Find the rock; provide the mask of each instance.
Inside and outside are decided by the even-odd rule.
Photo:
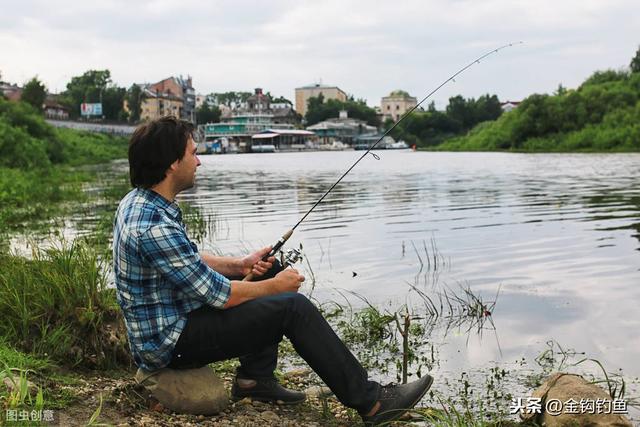
[[[328,387],[318,386],[313,386],[308,388],[305,392],[308,396],[313,397],[321,398],[324,397],[329,397],[333,395],[333,393]]]
[[[600,387],[587,381],[582,376],[564,373],[553,373],[533,394],[533,398],[541,400],[541,413],[522,414],[522,418],[548,427],[583,426],[632,427],[631,423],[624,415],[612,413],[614,399]],[[551,401],[561,403],[559,413],[551,413],[553,408],[549,405]],[[600,405],[596,402],[609,402]],[[583,407],[581,402],[585,402],[587,406]],[[597,414],[599,405],[602,410]]]
[[[260,414],[263,419],[267,421],[276,421],[280,418],[279,417],[275,412],[267,410],[268,411],[265,411]]]
[[[136,381],[145,387],[162,406],[177,413],[199,415],[214,415],[224,410],[229,405],[229,398],[222,382],[208,366],[196,369],[186,369],[176,370],[165,368],[154,372],[150,372],[139,369],[135,377]]]
[[[10,376],[4,377],[2,381],[3,381],[7,391],[9,394],[16,390],[21,388],[21,377],[18,375],[14,375],[10,374]],[[32,382],[28,380],[24,379],[22,380],[26,380],[27,389],[31,395],[32,394],[37,393],[38,387]]]
[[[289,371],[284,373],[284,378],[287,379],[291,380],[296,379],[302,377],[306,377],[310,375],[313,371],[307,368],[308,369],[298,369]]]

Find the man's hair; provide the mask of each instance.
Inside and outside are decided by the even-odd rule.
[[[174,116],[166,116],[138,126],[130,140],[128,154],[130,173],[130,181],[133,187],[149,188],[161,182],[166,176],[166,172],[172,163],[183,158],[189,137],[193,135],[194,127],[190,122],[179,119]]]

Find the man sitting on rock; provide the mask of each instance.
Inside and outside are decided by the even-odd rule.
[[[433,379],[427,375],[410,384],[382,386],[369,379],[366,371],[338,337],[314,305],[297,291],[305,278],[292,268],[278,272],[274,277],[264,279],[275,260],[260,261],[271,249],[265,248],[244,257],[221,257],[199,252],[196,245],[188,239],[180,210],[175,201],[176,195],[194,185],[196,169],[200,165],[190,123],[171,117],[165,117],[139,126],[131,137],[128,154],[132,189],[120,202],[115,219],[113,248],[114,270],[118,301],[124,313],[131,350],[136,364],[147,371],[201,367],[212,362],[239,357],[240,363],[232,388],[232,399],[246,398],[290,404],[302,402],[306,394],[281,387],[273,375],[277,360],[277,346],[284,336],[288,337],[295,349],[344,405],[356,409],[367,424],[385,423],[398,418],[422,398],[431,385]],[[228,279],[250,274],[264,278],[258,282]]]

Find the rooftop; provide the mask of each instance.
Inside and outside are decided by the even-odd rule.
[[[336,86],[332,86],[315,83],[317,84],[312,84],[296,88],[297,89],[314,89],[318,88],[325,89],[333,89],[333,88],[341,90]]]

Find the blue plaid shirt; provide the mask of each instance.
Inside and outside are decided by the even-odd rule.
[[[209,267],[201,258],[196,245],[188,239],[180,208],[150,189],[134,189],[125,196],[120,203],[115,218],[113,247],[114,271],[118,302],[123,311],[131,350],[137,365],[145,370],[154,370],[164,367],[170,362],[174,348],[187,320],[188,313],[206,304],[216,308],[222,308],[229,298],[230,290],[229,280]]]

